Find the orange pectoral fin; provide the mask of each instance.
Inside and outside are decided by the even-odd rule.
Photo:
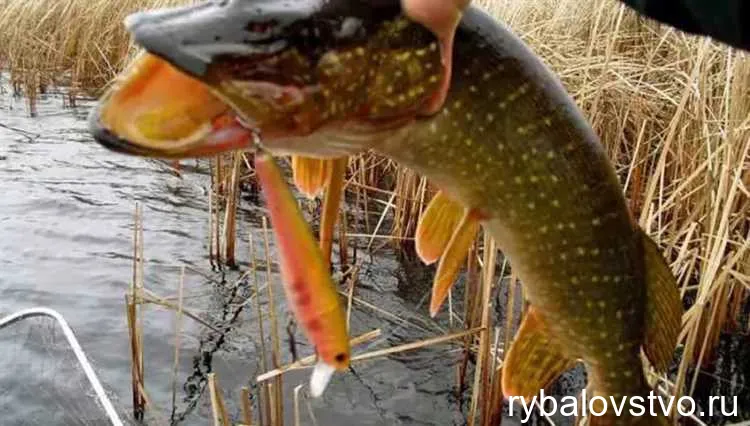
[[[424,263],[429,265],[437,261],[445,251],[457,226],[458,226],[464,214],[465,208],[458,203],[447,197],[444,192],[439,191],[430,202],[420,218],[417,227],[415,238],[415,246],[417,254]]]
[[[262,152],[258,152],[255,160],[256,174],[263,188],[278,248],[282,277],[288,302],[307,336],[315,346],[321,361],[339,370],[345,369],[349,366],[350,350],[345,315],[334,284],[310,229],[303,217],[298,205],[271,156]]]
[[[319,234],[319,242],[325,263],[330,269],[332,248],[334,229],[337,221],[344,189],[344,183],[346,170],[348,163],[348,157],[331,160],[332,164],[330,178],[326,186],[324,201]]]
[[[440,308],[455,280],[462,265],[466,260],[470,246],[473,242],[479,227],[479,222],[475,214],[471,211],[467,210],[454,232],[448,245],[440,261],[435,277],[432,290],[432,296],[430,306],[430,313],[434,318]]]
[[[313,158],[300,156],[292,156],[292,163],[293,179],[296,187],[309,198],[315,198],[323,190],[330,180],[334,160]]]
[[[565,371],[574,365],[574,361],[564,356],[557,342],[553,341],[539,314],[532,306],[528,311],[505,359],[503,367],[502,382],[503,394],[507,397],[513,396],[522,397],[529,400],[550,384]]]

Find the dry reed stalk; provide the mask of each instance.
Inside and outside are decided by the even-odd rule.
[[[182,326],[183,306],[184,283],[185,277],[185,267],[183,266],[180,273],[180,278],[178,288],[178,308],[175,317],[175,331],[174,356],[172,374],[172,412],[171,417],[174,422],[174,416],[175,416],[177,392],[177,378],[179,366],[179,358]]]
[[[300,421],[301,417],[300,418],[299,401],[299,396],[300,390],[305,386],[303,385],[299,385],[294,388],[293,399],[294,397],[294,426],[299,426],[301,425]]]
[[[214,159],[214,168],[212,171],[212,175],[214,178],[215,185],[214,190],[218,196],[223,197],[225,194],[226,185],[225,184],[225,177],[224,162],[223,160],[226,154],[219,154]]]
[[[349,260],[348,256],[349,250],[349,239],[346,230],[348,226],[348,221],[346,212],[343,208],[340,213],[339,225],[338,229],[339,253],[339,265],[343,270],[344,266],[349,264]],[[354,260],[356,263],[356,246],[354,252]]]
[[[387,311],[380,308],[358,297],[352,296],[352,301],[360,305],[376,312],[394,321],[401,325],[407,325],[421,331],[425,332],[429,332],[430,330],[406,319]],[[348,298],[349,298],[349,294],[347,292],[339,291],[339,294]],[[440,331],[444,331],[440,326],[433,324],[436,329]]]
[[[209,373],[207,378],[210,396],[212,411],[213,422],[214,426],[231,426],[231,425],[222,394],[218,384],[218,380],[215,373]]]
[[[237,226],[236,225],[236,218],[239,198],[240,184],[240,180],[239,176],[241,171],[243,153],[238,151],[233,154],[233,159],[231,172],[228,176],[228,192],[226,197],[225,214],[223,225],[223,260],[229,267],[236,267],[236,260],[235,253]]]
[[[388,201],[384,203],[385,207],[379,216],[378,222],[373,230],[368,243],[367,248],[370,251],[372,251],[372,245],[379,231],[386,221],[388,217],[389,210],[396,207],[393,203],[397,198],[397,192],[393,192],[390,196]],[[387,238],[391,239],[392,235]]]
[[[292,363],[262,374],[256,377],[256,382],[262,383],[275,378],[287,372],[314,367],[316,360],[316,355],[312,355]],[[381,330],[377,329],[353,338],[349,340],[352,347],[377,339],[381,334]]]
[[[352,357],[351,362],[358,362],[380,358],[395,354],[423,348],[462,339],[468,336],[471,336],[482,331],[484,329],[479,327],[459,332],[442,335],[437,337],[426,339],[416,342],[409,343],[390,348],[372,351],[364,354],[360,354]]]
[[[508,297],[505,309],[506,321],[504,329],[503,348],[503,353],[508,353],[515,334],[515,331],[513,326],[514,322],[514,317],[516,294],[516,288],[517,278],[513,272],[509,280]]]
[[[160,414],[161,412],[153,403],[145,389],[142,384],[138,384],[138,389],[144,401],[144,405],[151,408],[151,412],[156,415],[152,421],[158,426],[167,425],[171,424]]]
[[[490,385],[489,396],[487,402],[487,411],[484,418],[485,424],[492,425],[499,425],[502,419],[504,404],[504,400],[502,390],[502,368],[496,362],[498,359],[500,328],[496,328],[496,335],[495,342],[493,346],[493,362],[490,368],[491,380]]]
[[[142,330],[142,316],[138,309],[138,297],[143,288],[143,235],[142,210],[140,205],[136,203],[134,218],[133,253],[133,277],[130,288],[130,294],[126,296],[126,309],[131,351],[131,374],[134,417],[142,422],[145,412],[145,404],[144,393],[140,391],[141,387],[145,388]]]
[[[144,304],[149,303],[161,306],[178,312],[180,309],[179,303],[171,302],[164,298],[156,294],[152,291],[144,288],[135,301],[139,304]],[[209,323],[196,314],[187,309],[186,310],[183,305],[182,310],[182,315],[191,319],[212,331],[221,334],[222,330]]]
[[[470,329],[476,326],[475,317],[473,314],[475,307],[478,303],[473,296],[477,294],[478,286],[476,270],[477,266],[475,253],[476,243],[470,249],[467,260],[467,268],[464,295],[464,304],[463,323],[465,329]],[[461,401],[466,381],[466,376],[468,369],[470,359],[473,353],[472,350],[473,336],[466,336],[463,341],[463,357],[456,367],[457,393],[457,398]]]
[[[426,181],[414,172],[407,169],[399,168],[396,173],[396,185],[394,193],[398,195],[395,199],[395,208],[393,222],[392,235],[398,237],[406,237],[414,235],[416,228],[419,213],[421,212],[423,207],[421,201],[425,198],[423,194],[426,189]]]
[[[250,229],[248,234],[250,254],[250,267],[252,271],[253,281],[256,297],[255,299],[258,318],[259,337],[261,348],[261,367],[265,372],[269,369],[266,353],[267,351],[265,344],[265,333],[263,323],[263,313],[260,302],[260,286],[257,271],[257,260],[252,229]],[[259,424],[263,425],[265,420],[270,418],[270,412],[271,408],[269,404],[270,398],[268,386],[261,385],[259,395]]]
[[[330,178],[325,192],[320,225],[321,230],[332,230],[331,234],[322,234],[319,242],[324,261],[330,270],[331,262],[331,255],[333,242],[332,238],[342,202],[343,195],[345,191],[345,178],[348,161],[348,157],[332,160],[332,168]],[[345,229],[342,223],[341,229]],[[327,223],[332,220],[334,223]]]
[[[142,358],[142,348],[140,345],[136,319],[137,317],[137,306],[133,299],[129,295],[125,297],[126,305],[126,313],[129,333],[129,337],[131,353],[131,378],[133,405],[133,415],[136,420],[143,421],[145,403],[142,393],[138,390],[142,379],[140,375],[140,361]]]
[[[478,413],[482,413],[481,424],[487,425],[488,415],[491,404],[489,397],[489,375],[490,337],[489,333],[490,321],[491,291],[494,280],[497,249],[494,241],[485,231],[483,245],[483,262],[480,299],[479,304],[482,308],[481,315],[481,331],[479,335],[479,347],[476,358],[473,390],[468,419],[469,426],[474,426]]]
[[[370,228],[369,217],[369,200],[367,192],[363,186],[371,182],[367,178],[372,176],[367,174],[367,163],[365,155],[358,156],[355,164],[359,164],[359,169],[355,172],[354,176],[360,179],[360,182],[354,182],[356,190],[356,200],[355,205],[360,207],[363,214],[363,224],[365,232],[369,232]]]
[[[350,331],[350,321],[352,309],[353,302],[354,292],[358,278],[359,270],[359,266],[354,266],[353,271],[349,276],[348,283],[348,292],[346,314],[346,322],[347,330]]]
[[[208,244],[209,248],[209,262],[213,264],[219,262],[218,257],[217,240],[214,232],[216,220],[215,207],[215,197],[212,183],[211,187],[208,192],[208,210],[209,216],[208,220],[209,238]],[[213,167],[211,167],[212,172],[211,174],[213,183]]]
[[[217,156],[214,160],[214,167],[212,171],[213,211],[212,209],[213,217],[212,222],[213,228],[211,229],[214,247],[215,261],[218,266],[223,262],[221,247],[222,246],[221,233],[222,223],[220,219],[223,205],[226,199],[224,195],[224,184],[222,168],[223,168],[222,156]]]
[[[263,217],[262,224],[264,245],[266,264],[266,277],[268,297],[270,322],[272,343],[272,363],[274,368],[279,368],[281,365],[280,361],[281,355],[280,342],[277,317],[275,303],[273,283],[271,269],[271,255],[268,229],[267,218]],[[269,395],[271,402],[271,424],[283,426],[283,387],[282,376],[277,376],[273,383],[269,384],[270,390]]]
[[[240,395],[241,405],[241,412],[243,421],[243,425],[248,426],[252,426],[252,409],[250,401],[250,391],[248,387],[242,387]]]

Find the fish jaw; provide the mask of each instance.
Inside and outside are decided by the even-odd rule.
[[[111,150],[133,155],[163,158],[180,158],[210,156],[220,152],[248,147],[252,142],[252,134],[234,119],[234,115],[226,104],[215,96],[207,86],[179,71],[158,57],[145,53],[137,58],[107,92],[89,115],[89,128],[96,140]]]

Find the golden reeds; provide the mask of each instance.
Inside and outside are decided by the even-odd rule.
[[[224,262],[231,267],[237,267],[235,255],[236,232],[237,228],[236,223],[236,215],[238,206],[240,185],[240,175],[243,164],[243,159],[244,153],[237,152],[232,155],[231,170],[227,177],[228,190],[227,191],[224,211],[225,215],[224,217],[222,237],[223,238],[222,253]]]
[[[210,160],[211,179],[211,189],[208,194],[209,258],[215,266],[225,265],[231,268],[237,268],[236,252],[237,226],[236,219],[239,203],[241,185],[243,181],[242,175],[249,163],[244,153],[236,152],[215,158]]]
[[[250,390],[246,387],[242,387],[240,396],[241,406],[241,413],[244,426],[252,426],[253,423],[252,418],[252,410],[250,398]]]
[[[675,392],[693,393],[698,369],[689,380],[687,374],[689,365],[710,358],[721,330],[731,324],[746,293],[749,249],[750,200],[746,179],[750,158],[750,57],[712,42],[647,23],[623,6],[603,0],[549,2],[544,0],[529,2],[482,2],[521,34],[562,78],[588,116],[626,184],[625,189],[641,225],[661,244],[681,284],[692,287],[696,302],[685,315],[682,339],[686,353],[681,362]]]
[[[218,384],[215,373],[208,373],[208,384],[212,409],[213,422],[214,426],[231,426],[232,424],[229,419],[229,418],[221,391]]]
[[[62,0],[50,2],[44,1],[0,0],[0,65],[10,70],[13,86],[27,94],[32,111],[36,95],[47,86],[64,84],[71,89],[71,99],[83,92],[99,92],[125,65],[134,51],[129,37],[122,23],[124,18],[133,11],[186,2],[174,0],[125,0],[121,1],[101,0]]]

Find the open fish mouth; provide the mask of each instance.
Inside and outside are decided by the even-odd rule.
[[[142,54],[107,92],[90,114],[89,125],[93,137],[104,146],[114,151],[139,156],[163,158],[180,158],[209,156],[219,152],[247,147],[251,142],[252,132],[240,124],[229,106],[213,94],[209,88],[201,82],[177,70],[165,61],[151,54]]]
[[[237,116],[262,136],[264,147],[274,153],[330,158],[361,152],[376,146],[387,134],[403,128],[430,109],[445,77],[437,40],[429,30],[403,16],[399,0],[352,2],[348,0],[311,0],[303,2],[282,2],[274,0],[228,0],[205,2],[177,8],[139,12],[127,18],[125,24],[137,44],[148,51],[118,80],[91,115],[91,130],[97,140],[109,149],[141,156],[176,158],[207,156],[247,147],[249,130],[241,131],[236,123],[223,128]]]

